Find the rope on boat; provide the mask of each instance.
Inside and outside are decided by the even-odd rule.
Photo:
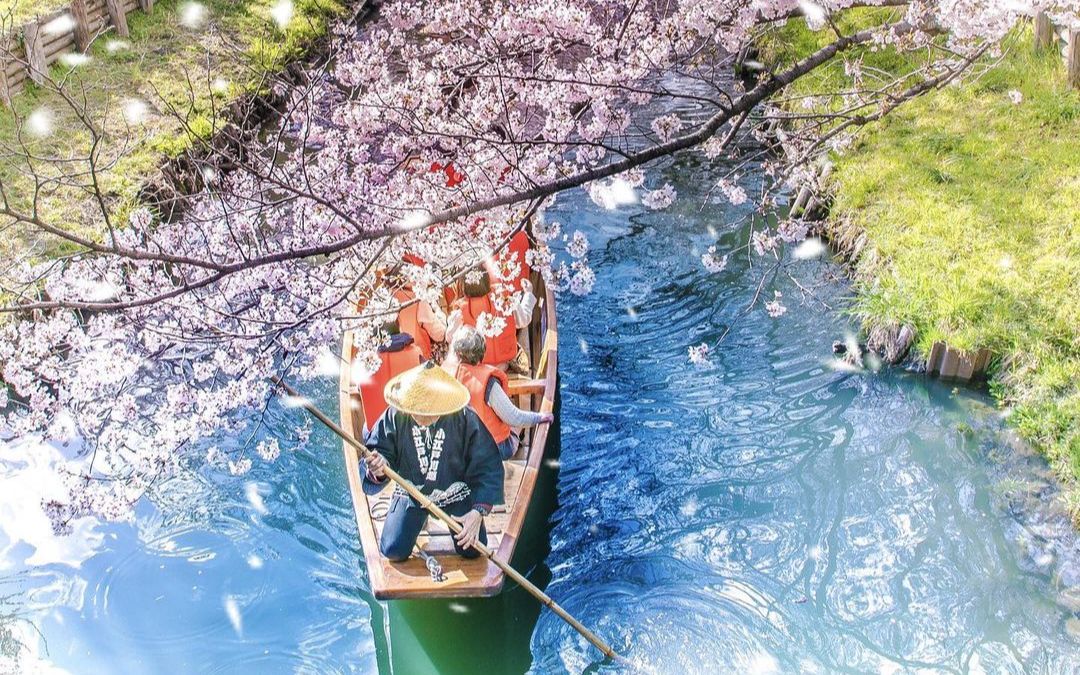
[[[613,650],[614,649],[570,614],[549,596],[506,562],[496,557],[495,551],[478,541],[472,547],[487,558],[515,582],[531,594],[584,637],[607,657],[628,666],[628,661]],[[330,429],[348,444],[357,450],[362,458],[366,458],[371,452],[368,448],[321,411],[309,400],[303,397],[292,387],[279,377],[275,376],[270,380],[296,400],[303,402],[302,407],[310,414]],[[453,534],[461,533],[462,526],[408,480],[389,467],[385,467],[384,474],[402,488],[411,497],[438,519],[446,524]]]
[[[438,583],[446,582],[447,578],[439,561],[432,555],[417,546],[415,549],[416,554],[424,561],[433,582]]]

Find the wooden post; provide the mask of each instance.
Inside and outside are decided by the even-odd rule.
[[[152,13],[153,5],[155,0],[139,0],[139,5],[143,12],[148,14]]]
[[[1040,51],[1050,47],[1054,38],[1054,32],[1052,22],[1044,11],[1040,10],[1036,12],[1034,23],[1035,35],[1035,48]]]
[[[35,21],[24,25],[24,49],[27,61],[30,78],[38,84],[45,84],[47,69],[45,57],[42,30],[40,25]]]
[[[1067,60],[1067,80],[1070,86],[1080,90],[1080,29],[1074,28],[1069,28],[1066,33],[1067,37],[1067,48],[1066,52]]]
[[[126,20],[126,14],[122,0],[106,0],[107,9],[111,22],[117,29],[117,34],[121,37],[129,37],[129,32]]]
[[[87,7],[87,0],[72,0],[70,10],[71,15],[75,25],[73,30],[76,46],[79,51],[86,51],[90,42],[89,21]]]

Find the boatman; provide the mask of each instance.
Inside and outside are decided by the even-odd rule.
[[[412,483],[462,525],[462,531],[454,537],[454,546],[458,554],[471,559],[480,555],[472,546],[478,541],[486,545],[487,538],[483,520],[495,505],[503,503],[503,467],[499,451],[491,435],[473,410],[467,407],[470,397],[468,390],[443,368],[428,362],[392,378],[385,387],[384,398],[390,406],[376,422],[367,437],[367,446],[372,452],[362,467],[364,492],[377,494],[386,483],[385,468],[390,467]],[[393,494],[380,541],[380,551],[390,561],[403,561],[409,557],[419,534],[426,522],[429,513],[398,487]]]

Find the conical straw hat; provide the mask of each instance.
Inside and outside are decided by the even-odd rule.
[[[449,373],[442,368],[436,366],[433,361],[429,361],[394,377],[384,387],[384,397],[388,404],[403,413],[427,416],[440,416],[454,413],[464,408],[468,403],[470,398],[468,390]]]

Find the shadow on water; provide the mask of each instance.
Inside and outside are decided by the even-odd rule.
[[[401,600],[385,603],[389,617],[387,642],[390,653],[390,672],[401,675],[450,675],[469,673],[523,673],[529,670],[533,661],[531,639],[541,608],[540,602],[522,588],[507,580],[502,592],[495,597],[448,600]],[[556,508],[558,463],[560,452],[560,424],[558,415],[548,437],[548,444],[522,534],[511,564],[537,586],[544,590],[551,578],[551,571],[544,562],[549,553],[550,518]],[[557,396],[556,411],[561,406]]]

